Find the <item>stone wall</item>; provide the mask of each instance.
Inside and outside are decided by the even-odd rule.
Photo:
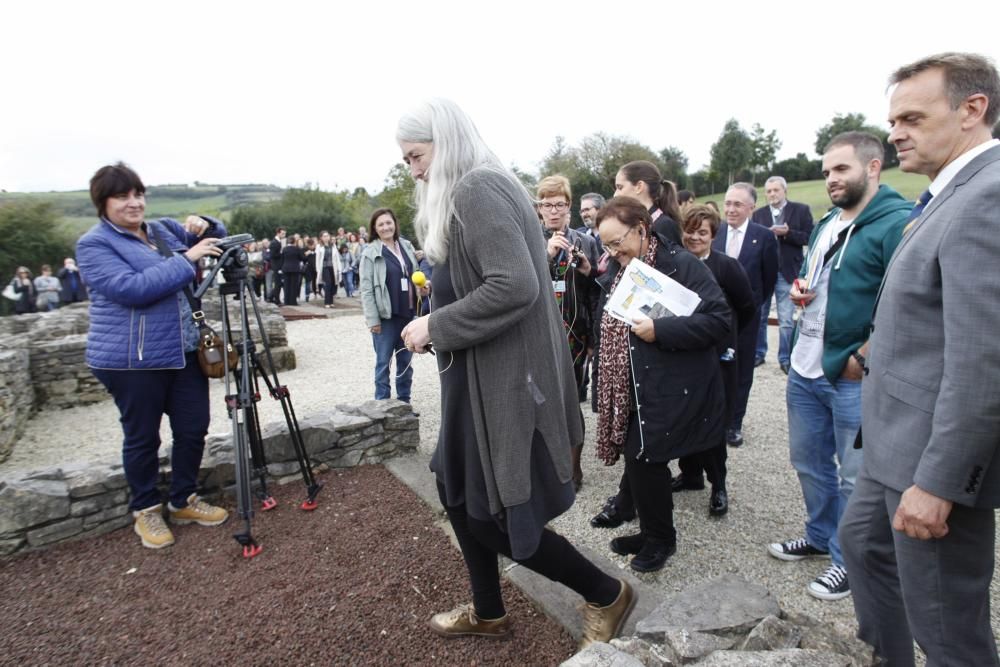
[[[0,350],[0,462],[6,460],[12,450],[14,443],[20,436],[31,415],[34,398],[34,389],[31,381],[29,352],[26,345]]]
[[[0,477],[0,555],[6,556],[27,549],[38,548],[66,540],[86,538],[129,525],[132,520],[128,508],[129,493],[120,461],[90,462],[82,461],[40,470],[12,472]],[[372,401],[356,406],[340,406],[329,412],[301,417],[299,423],[304,447],[317,471],[379,462],[397,455],[415,451],[419,442],[419,422],[409,405],[395,400]],[[200,493],[210,498],[230,492],[235,481],[232,442],[229,434],[209,435],[199,477]],[[263,444],[270,476],[274,478],[299,477],[300,471],[285,421],[262,425]],[[161,489],[165,492],[170,485],[169,446],[161,449]]]
[[[42,408],[65,408],[89,404],[111,398],[85,363],[86,335],[89,326],[88,303],[77,303],[50,312],[0,317],[0,443],[0,463],[6,459],[32,412]],[[295,352],[288,344],[286,324],[277,306],[267,303],[260,303],[264,331],[268,337],[276,370],[286,371],[296,368]],[[205,310],[216,331],[222,334],[216,320],[221,316],[218,295],[205,297]],[[260,331],[254,318],[251,328],[252,339],[260,341]],[[270,369],[263,348],[257,347],[265,370]],[[233,330],[234,340],[241,340],[240,326],[234,326]]]

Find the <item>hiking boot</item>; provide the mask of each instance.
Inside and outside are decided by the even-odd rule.
[[[577,651],[581,651],[594,642],[606,642],[617,636],[637,601],[637,597],[629,584],[625,580],[620,580],[621,590],[615,601],[603,608],[590,603],[585,604],[581,609],[584,623],[583,635]]]
[[[842,599],[850,595],[850,590],[846,570],[839,565],[831,564],[823,573],[807,586],[807,591],[811,596],[821,600],[830,601]]]
[[[829,557],[829,552],[818,549],[809,544],[804,537],[779,543],[772,543],[768,545],[767,550],[774,557],[781,560],[790,561],[799,561],[808,558]]]
[[[192,494],[187,498],[188,504],[182,508],[175,508],[172,504],[168,504],[171,522],[178,525],[194,523],[205,526],[214,526],[222,524],[228,519],[229,515],[225,509],[211,505],[202,500],[197,494]]]
[[[507,614],[497,619],[482,619],[477,616],[472,604],[464,604],[450,611],[435,614],[429,622],[430,627],[435,633],[444,637],[451,638],[462,636],[478,636],[496,639],[507,639],[511,633],[511,625]]]
[[[151,507],[137,511],[133,511],[134,523],[134,530],[141,539],[143,546],[152,549],[160,549],[174,544],[174,538],[162,515],[162,504],[158,504]]]

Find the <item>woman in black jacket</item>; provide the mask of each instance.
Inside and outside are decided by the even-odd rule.
[[[599,455],[608,466],[624,455],[625,475],[620,493],[631,493],[640,522],[640,533],[611,540],[611,550],[622,555],[636,554],[629,564],[635,571],[646,572],[660,570],[676,549],[669,460],[699,452],[718,441],[724,434],[723,409],[724,398],[716,347],[730,332],[730,313],[723,294],[708,268],[700,260],[662,236],[651,232],[652,221],[645,205],[632,197],[613,198],[598,214],[596,222],[603,245],[612,257],[607,273],[599,279],[603,286],[599,370],[597,446]],[[604,306],[625,273],[623,269],[633,259],[639,259],[697,294],[702,299],[691,316],[638,317],[630,326],[612,316]]]
[[[285,306],[298,306],[297,300],[301,286],[303,271],[306,260],[303,240],[296,234],[294,240],[286,245],[282,252],[282,272],[284,276]]]
[[[14,290],[18,295],[18,300],[14,302],[15,314],[22,314],[33,313],[37,311],[37,292],[33,282],[32,276],[30,270],[26,267],[22,266],[17,268],[15,275],[11,282]]]
[[[705,262],[721,288],[731,311],[731,328],[729,336],[718,343],[717,349],[725,396],[724,424],[729,423],[737,385],[737,370],[735,359],[738,333],[754,319],[755,311],[752,290],[746,272],[738,261],[720,252],[712,252],[712,242],[719,228],[720,218],[717,212],[705,205],[694,205],[684,215],[682,225],[682,238],[685,249]],[[703,470],[712,486],[709,507],[709,515],[720,516],[728,512],[728,497],[725,484],[727,451],[725,439],[721,437],[718,442],[699,454],[682,457],[679,462],[681,472],[673,481],[673,492],[704,489]]]

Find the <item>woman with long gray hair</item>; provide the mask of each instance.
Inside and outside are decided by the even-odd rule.
[[[582,646],[616,636],[636,601],[630,585],[606,575],[578,552],[566,539],[545,528],[546,523],[566,511],[574,503],[570,449],[583,441],[577,392],[558,308],[551,295],[544,240],[531,197],[482,140],[472,121],[451,101],[438,99],[425,102],[400,120],[396,137],[416,184],[416,231],[434,267],[432,312],[409,323],[402,333],[408,349],[425,353],[433,340],[441,375],[441,427],[431,466],[437,477],[439,496],[453,526],[469,571],[473,602],[432,617],[431,629],[446,637],[474,635],[496,638],[508,636],[511,628],[500,592],[497,557],[500,553],[577,592],[585,598]]]

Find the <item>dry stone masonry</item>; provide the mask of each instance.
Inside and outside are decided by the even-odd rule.
[[[7,556],[22,550],[42,547],[61,541],[98,535],[130,524],[127,483],[119,460],[99,462],[80,462],[34,471],[16,471],[0,477],[0,555]],[[315,467],[319,470],[378,463],[395,456],[415,451],[419,442],[418,420],[408,404],[391,399],[382,401],[371,400],[358,406],[339,406],[327,413],[307,415],[299,420],[304,446]],[[208,437],[199,478],[200,492],[209,498],[230,490],[235,481],[232,440],[229,434],[215,434]],[[263,445],[268,461],[268,472],[272,478],[297,477],[300,471],[286,424],[282,421],[262,425]],[[161,485],[165,491],[169,484],[169,446],[161,450]]]
[[[86,334],[89,327],[88,303],[78,303],[51,312],[0,317],[0,464],[7,458],[33,412],[43,408],[67,408],[107,400],[111,397],[85,364]],[[284,371],[296,368],[295,350],[289,347],[285,322],[276,305],[261,303],[261,311],[264,330],[268,337],[276,370]],[[205,295],[204,308],[215,329],[220,313],[220,301],[217,295]],[[259,328],[254,320],[251,327],[252,339],[260,341]],[[264,369],[270,368],[262,349],[258,349]],[[240,326],[233,326],[234,341],[240,339]]]
[[[840,634],[828,625],[803,614],[782,611],[773,595],[766,588],[751,583],[736,575],[725,575],[691,588],[665,600],[650,614],[637,622],[634,636],[594,644],[563,663],[563,667],[677,667],[681,666],[710,667],[865,667],[876,664],[872,648],[860,640]]]

